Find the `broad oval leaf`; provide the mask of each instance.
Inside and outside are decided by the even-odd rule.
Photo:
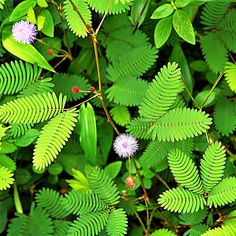
[[[9,21],[14,21],[18,19],[19,19],[27,14],[30,7],[34,8],[36,4],[36,0],[25,0],[27,1],[23,1],[18,4],[14,9],[11,14],[9,18]]]
[[[2,35],[2,43],[5,49],[14,55],[27,62],[34,64],[36,64],[41,67],[52,72],[56,72],[55,71],[42,55],[31,45],[29,44],[23,44],[16,41],[12,35],[9,29],[4,29]]]
[[[172,17],[171,16],[160,20],[157,24],[155,28],[154,34],[155,46],[158,48],[162,47],[168,39],[171,33],[172,27],[172,20],[171,22]]]
[[[153,13],[151,17],[151,19],[159,19],[164,18],[172,14],[174,10],[173,6],[170,4],[165,4],[161,6],[156,9]]]
[[[190,19],[186,13],[184,11],[180,10],[176,10],[174,14],[173,15],[173,26],[178,35],[187,42],[191,44],[195,44],[195,36],[193,27]]]

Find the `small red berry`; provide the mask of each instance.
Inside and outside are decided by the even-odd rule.
[[[73,86],[72,89],[73,94],[74,93],[78,93],[79,91],[79,87],[77,86]]]
[[[49,3],[52,1],[50,0],[45,0]]]
[[[91,86],[90,88],[89,86],[89,91],[92,92],[96,91],[95,90],[95,87]]]
[[[135,184],[135,178],[133,176],[129,176],[125,181],[127,188],[132,189],[134,188]]]
[[[53,50],[52,49],[48,49],[47,52],[47,54],[51,55],[53,52]]]

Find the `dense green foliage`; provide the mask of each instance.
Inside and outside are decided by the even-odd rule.
[[[27,235],[46,236],[78,235],[83,236],[149,236],[212,236],[236,236],[236,157],[235,153],[236,105],[235,101],[236,83],[236,16],[235,3],[227,0],[160,0],[0,0],[0,60],[0,234],[10,236],[23,236]],[[31,30],[30,26],[35,27],[36,33]],[[25,28],[17,29],[23,23]]]

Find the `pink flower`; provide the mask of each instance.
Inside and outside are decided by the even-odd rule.
[[[138,142],[135,137],[129,134],[121,134],[117,136],[113,144],[114,151],[118,154],[118,156],[123,158],[127,158],[134,155],[137,152],[138,148]]]
[[[13,25],[12,32],[12,34],[15,40],[18,42],[25,44],[30,44],[35,41],[37,33],[36,27],[35,25],[28,22],[29,21],[22,21],[24,20],[17,22]]]

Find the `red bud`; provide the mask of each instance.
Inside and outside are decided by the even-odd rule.
[[[73,94],[74,93],[78,93],[79,91],[79,87],[77,86],[73,86],[72,89]]]
[[[135,184],[135,178],[133,176],[129,176],[125,181],[127,188],[132,189],[134,188]]]

